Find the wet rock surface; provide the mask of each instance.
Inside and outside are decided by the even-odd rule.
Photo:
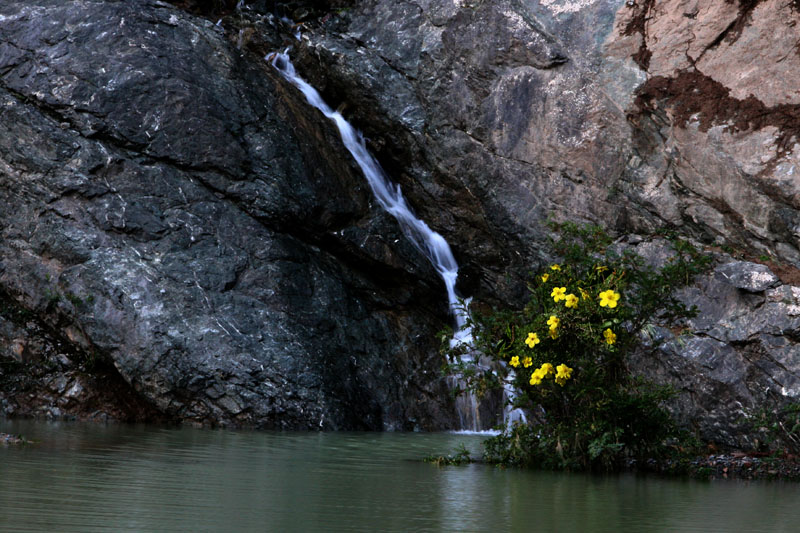
[[[0,8],[0,284],[10,306],[1,323],[3,381],[26,381],[3,387],[4,412],[22,415],[140,418],[106,398],[92,411],[90,397],[108,385],[96,383],[84,361],[91,359],[163,418],[199,423],[283,428],[386,429],[440,428],[452,425],[452,411],[439,370],[435,332],[449,322],[441,281],[402,238],[394,221],[370,204],[369,190],[343,153],[335,132],[321,123],[262,59],[237,48],[237,39],[221,27],[162,2],[45,1],[4,3]],[[36,324],[8,318],[15,313],[35,316]],[[46,327],[55,335],[39,335],[35,328]]]

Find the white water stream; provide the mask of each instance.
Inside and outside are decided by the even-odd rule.
[[[404,233],[413,245],[430,261],[445,283],[449,306],[455,320],[455,332],[450,346],[469,345],[473,342],[471,329],[467,324],[467,306],[470,301],[460,301],[455,288],[458,275],[458,265],[446,240],[413,214],[402,194],[400,187],[392,182],[379,164],[366,148],[363,136],[337,112],[325,103],[318,92],[297,74],[288,53],[274,53],[267,57],[285,78],[304,94],[308,102],[336,124],[345,146],[355,159],[365,176],[375,197],[381,206],[397,220]],[[476,431],[482,429],[477,398],[471,393],[459,395],[457,402],[462,428]],[[520,420],[521,411],[505,409],[506,421]],[[472,356],[468,347],[467,352],[462,358],[466,362],[472,362]]]
[[[339,112],[334,110],[323,101],[319,93],[309,84],[297,75],[294,67],[286,53],[274,54],[272,63],[284,77],[299,89],[305,95],[308,102],[336,124],[344,144],[362,170],[375,197],[383,209],[394,217],[409,240],[431,263],[442,278],[446,286],[449,306],[456,322],[454,343],[458,344],[471,342],[471,330],[465,327],[467,317],[465,305],[460,302],[455,289],[458,273],[458,265],[446,240],[438,233],[434,231],[423,221],[416,217],[409,207],[398,185],[391,182],[380,165],[368,151],[361,133],[351,126]]]

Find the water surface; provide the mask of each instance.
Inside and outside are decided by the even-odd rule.
[[[482,436],[449,434],[240,432],[177,428],[0,420],[0,432],[20,434],[40,442],[32,445],[0,447],[0,531],[18,532],[337,531],[544,531],[572,532],[709,531],[788,532],[800,529],[800,487],[791,483],[726,481],[704,482],[624,475],[606,477],[499,469],[480,464],[439,468],[421,461],[425,455],[448,453],[461,444],[477,452]]]

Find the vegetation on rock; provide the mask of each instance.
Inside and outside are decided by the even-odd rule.
[[[675,288],[687,283],[707,266],[709,259],[686,241],[671,238],[672,252],[666,263],[656,268],[634,253],[620,248],[598,227],[568,223],[551,225],[561,235],[552,245],[563,261],[548,267],[529,282],[530,300],[523,308],[474,313],[469,324],[473,329],[474,349],[498,362],[490,371],[460,360],[459,348],[450,351],[451,369],[465,375],[467,386],[478,393],[511,381],[518,392],[513,404],[524,409],[530,416],[529,424],[516,424],[486,443],[486,459],[493,463],[573,469],[616,469],[632,459],[662,458],[673,449],[681,433],[663,405],[672,391],[632,376],[626,365],[626,355],[638,345],[643,330],[655,319],[662,324],[671,323],[695,313],[671,295]]]
[[[765,449],[772,450],[775,456],[783,455],[795,459],[800,455],[800,403],[793,402],[777,409],[764,408],[748,412],[748,422],[759,432],[763,435],[763,439],[760,443]]]

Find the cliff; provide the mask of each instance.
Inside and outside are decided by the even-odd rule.
[[[0,347],[16,370],[7,370],[2,402],[6,413],[85,413],[80,396],[51,411],[67,395],[53,383],[65,376],[91,394],[96,367],[144,406],[126,411],[131,418],[150,408],[168,418],[205,423],[282,427],[425,429],[453,427],[452,407],[440,374],[436,332],[449,323],[443,285],[389,216],[381,212],[334,132],[262,58],[289,45],[299,72],[366,134],[370,148],[422,218],[448,239],[461,266],[460,291],[486,305],[520,303],[526,274],[549,259],[545,219],[594,221],[621,236],[651,235],[668,228],[708,246],[721,265],[686,293],[704,312],[680,334],[664,330],[632,364],[681,391],[674,412],[710,441],[749,446],[754,438],[739,421],[747,408],[793,401],[800,392],[796,344],[797,268],[800,264],[800,150],[799,7],[796,2],[725,0],[570,0],[369,0],[352,4],[296,3],[286,13],[304,24],[298,41],[272,2],[249,2],[239,11],[223,6],[220,25],[162,2],[36,1],[0,6],[0,166],[0,286],[4,300]],[[722,276],[732,256],[769,263],[781,277],[758,289]],[[101,412],[112,414],[121,401],[109,398]],[[741,272],[760,271],[753,263],[733,263]]]

